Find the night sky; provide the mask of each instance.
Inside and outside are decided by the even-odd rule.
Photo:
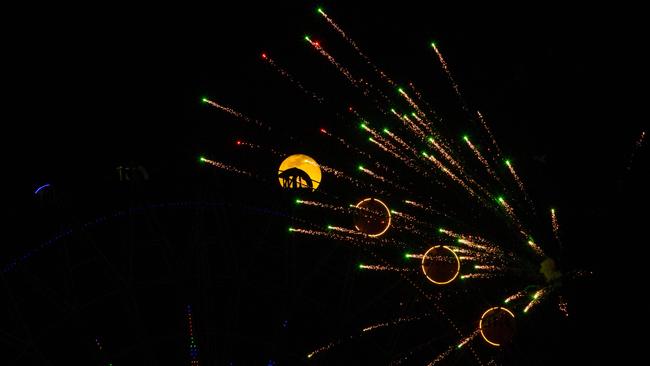
[[[440,318],[431,318],[369,337],[346,341],[311,363],[304,356],[323,344],[345,338],[364,325],[430,309],[425,298],[393,273],[360,273],[358,263],[369,260],[366,252],[340,243],[289,235],[290,215],[318,221],[328,220],[295,207],[295,193],[281,190],[275,177],[280,160],[240,150],[234,141],[245,138],[287,151],[350,164],[339,168],[354,169],[360,162],[324,142],[317,129],[353,129],[358,122],[344,113],[347,105],[361,106],[365,103],[303,38],[307,33],[354,71],[367,66],[315,12],[316,3],[290,5],[242,5],[216,8],[97,9],[47,9],[16,11],[4,52],[6,87],[3,148],[6,226],[0,257],[3,269],[0,294],[0,365],[190,365],[186,306],[193,308],[194,331],[201,365],[385,364],[416,348],[418,352],[405,364],[425,364],[458,338]],[[551,302],[521,321],[514,344],[496,352],[475,341],[485,363],[493,358],[498,365],[599,364],[604,356],[623,357],[635,351],[625,344],[643,308],[634,300],[645,288],[644,260],[647,222],[648,148],[634,148],[642,130],[648,132],[642,85],[646,85],[640,38],[641,22],[619,9],[591,9],[577,12],[552,7],[469,17],[467,10],[446,12],[417,3],[400,2],[386,5],[323,4],[326,10],[376,63],[399,83],[413,82],[450,123],[449,133],[463,136],[467,124],[429,43],[436,40],[469,104],[484,113],[503,151],[512,158],[539,211],[558,208],[564,250],[555,252],[562,268],[594,271],[594,275],[563,287],[571,316],[564,320]],[[330,99],[319,107],[260,60],[260,52],[266,52],[312,90]],[[199,101],[206,96],[274,126],[273,133],[260,131]],[[467,303],[489,303],[490,295],[474,292],[450,301],[454,320],[469,326],[476,316],[461,312]],[[199,165],[199,155],[248,168],[267,181],[261,182]],[[149,180],[119,182],[117,167],[145,167]],[[446,364],[477,364],[469,351],[452,353]],[[452,207],[471,222],[471,207]],[[28,258],[7,271],[6,265],[28,253]],[[393,179],[426,184],[407,174]],[[338,195],[347,195],[346,187],[327,186]],[[33,192],[46,182],[50,184],[40,195]],[[484,290],[500,289],[497,280]]]

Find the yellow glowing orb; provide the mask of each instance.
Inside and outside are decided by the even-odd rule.
[[[487,343],[493,346],[499,346],[504,343],[509,341],[513,337],[515,330],[515,316],[509,309],[502,307],[492,307],[484,312],[479,322],[479,329],[482,337]]]
[[[373,198],[366,198],[356,204],[353,218],[355,228],[359,231],[364,233],[371,237],[377,237],[383,235],[389,228],[391,224],[391,214],[387,205],[379,199]]]
[[[460,268],[460,261],[455,252],[446,246],[439,245],[429,248],[422,258],[422,262],[421,267],[427,279],[433,283],[439,285],[444,285],[450,283],[458,276]]]
[[[278,178],[281,186],[285,188],[305,189],[305,188],[314,190],[319,186],[321,179],[321,171],[317,162],[309,156],[302,154],[296,154],[288,157],[281,163],[278,172]]]

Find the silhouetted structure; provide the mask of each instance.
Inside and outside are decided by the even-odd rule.
[[[295,168],[291,168],[281,172],[278,176],[282,183],[282,188],[290,188],[297,189],[306,188],[313,189],[313,182],[309,175],[301,169]]]

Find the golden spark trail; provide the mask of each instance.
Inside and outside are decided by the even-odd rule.
[[[408,166],[412,168],[417,171],[419,170],[410,162],[410,160],[385,146],[381,143],[371,137],[369,141],[375,144],[381,149],[388,153],[397,159],[403,162]]]
[[[433,366],[442,361],[453,351],[461,348],[473,339],[479,334],[479,331],[474,331],[473,333],[466,337],[462,339],[460,343],[457,345],[450,346],[449,348],[439,355],[426,366]]]
[[[427,116],[413,100],[402,88],[398,88],[398,91],[405,99],[420,115],[425,116]]]
[[[487,245],[491,247],[495,247],[494,245],[487,240],[478,236],[474,235],[460,234],[454,232],[443,228],[439,228],[438,230],[439,232],[444,234],[458,239],[462,239],[469,242],[475,242],[469,244],[473,244],[477,242]],[[486,249],[485,247],[482,249]]]
[[[486,191],[467,175],[463,168],[445,149],[442,143],[443,142],[439,143],[434,137],[430,137],[426,140],[432,144],[437,151],[454,167],[458,170],[463,177],[477,186],[484,191]]]
[[[296,204],[308,206],[312,206],[331,210],[338,212],[344,213],[348,213],[350,211],[345,207],[337,206],[325,203],[324,203],[313,201],[296,199]]]
[[[479,334],[480,330],[475,330],[475,331],[460,342],[457,346],[458,349],[462,348],[463,346],[472,340]]]
[[[486,250],[489,248],[488,247],[474,243],[474,242],[467,240],[461,237],[460,236],[457,240],[458,243],[463,244],[469,247],[478,249],[482,250]]]
[[[514,169],[510,160],[506,160],[505,163],[514,179],[522,193],[524,194],[528,202],[527,194],[524,186],[523,183],[519,177]]]
[[[412,231],[415,231],[426,237],[429,236],[424,234],[430,230],[426,230],[426,226],[427,227],[434,229],[434,226],[427,222],[422,221],[417,219],[417,217],[408,214],[393,210],[390,210],[391,214],[395,216],[398,220],[398,222],[404,221],[411,224],[407,226],[410,227]],[[425,231],[418,230],[417,227],[425,227]]]
[[[349,43],[366,62],[370,66],[388,83],[392,86],[395,86],[395,84],[392,79],[391,79],[368,58],[362,51],[353,40],[349,37],[347,35],[340,26],[339,26],[324,12],[322,8],[318,8],[317,10],[335,30]]]
[[[439,232],[449,236],[457,239],[457,242],[475,250],[483,251],[484,253],[474,252],[473,254],[478,256],[484,259],[488,258],[490,255],[497,258],[501,258],[503,255],[500,249],[486,240],[481,238],[477,236],[458,234],[451,231],[443,228],[439,228],[438,231]],[[484,245],[476,244],[477,241],[482,243]]]
[[[406,115],[402,115],[398,114],[394,108],[391,108],[390,111],[396,118],[400,120],[400,122],[403,122],[406,127],[416,136],[422,138],[426,136],[423,131],[420,130],[418,126],[409,119]]]
[[[448,79],[461,103],[462,107],[465,111],[469,113],[467,105],[461,93],[459,86],[454,79],[450,70],[447,63],[443,57],[441,53],[432,41],[431,45],[435,52]]]
[[[315,350],[308,354],[307,355],[308,360],[319,353],[326,351],[335,346],[343,342],[340,340],[338,340],[338,341],[327,344]]]
[[[367,332],[376,329],[380,328],[387,327],[391,324],[387,322],[384,323],[381,323],[370,326],[367,327],[362,329],[362,332]]]
[[[409,126],[414,133],[422,140],[426,140],[426,133],[420,129],[420,127],[415,123],[414,123],[406,114],[402,116],[402,120],[406,122],[407,126]]]
[[[538,255],[543,257],[544,256],[544,252],[532,239],[527,242],[529,245]]]
[[[369,159],[372,159],[372,156],[366,152],[360,149],[355,146],[350,144],[344,139],[343,138],[333,134],[323,128],[322,127],[319,131],[329,137],[331,137],[337,140],[337,141],[348,149],[354,151],[363,156]]]
[[[477,199],[480,199],[478,195],[464,182],[453,173],[432,155],[427,154],[423,153],[424,156],[432,162],[442,171],[446,174],[452,179],[468,191],[471,196]]]
[[[477,111],[477,115],[480,122],[490,138],[497,152],[497,155],[500,160],[502,156],[502,155],[501,151],[496,141],[483,116],[480,112],[481,111]]]
[[[533,298],[529,303],[524,309],[523,312],[526,313],[534,306],[540,302],[542,297],[546,294],[547,290],[544,288],[545,289],[538,290],[533,296]]]
[[[429,208],[417,202],[409,200],[404,200],[403,202],[410,205],[421,209],[426,210]]]
[[[510,296],[504,300],[504,303],[507,304],[512,301],[520,298],[523,297],[526,291],[524,290],[522,290]]]
[[[252,178],[256,177],[255,175],[249,172],[229,165],[219,162],[211,160],[201,157],[199,161],[204,162],[221,169],[231,172],[247,176]]]
[[[289,155],[283,152],[280,152],[270,147],[257,144],[241,140],[237,140],[236,143],[237,146],[251,148],[249,149],[256,150],[264,150],[271,153],[272,154],[279,157],[283,157],[287,155]]]
[[[333,240],[338,240],[349,243],[356,246],[363,247],[367,245],[367,241],[357,239],[361,236],[360,233],[349,230],[342,228],[337,228],[337,231],[344,232],[349,234],[353,234],[357,237],[350,235],[348,236],[334,233],[330,232],[336,228],[332,226],[328,226],[329,231],[323,231],[308,229],[290,227],[288,230],[291,233],[295,233],[314,236],[323,237]],[[392,242],[385,240],[375,240],[372,245],[377,245],[381,246],[387,244],[396,244]]]
[[[365,236],[367,235],[362,232],[358,231],[341,227],[337,226],[333,226],[331,225],[327,227],[330,230],[341,232],[348,234],[359,236]]]
[[[229,107],[220,104],[214,101],[210,100],[206,98],[202,98],[203,102],[228,113],[247,122],[251,123],[268,130],[272,129],[261,122],[257,120],[250,118],[239,112]]]
[[[451,250],[458,254],[468,254],[473,253],[471,250],[467,249],[460,248],[458,247],[448,246]]]
[[[359,166],[358,169],[368,175],[386,184],[388,184],[400,189],[406,191],[406,188],[403,187],[374,172],[362,166]]]
[[[453,217],[443,212],[434,209],[430,207],[414,201],[408,200],[404,200],[404,203],[420,209],[423,210],[432,214],[443,216],[448,218],[453,219]]]
[[[382,131],[385,133],[390,137],[400,144],[404,149],[408,150],[415,155],[418,155],[418,151],[411,145],[408,144],[395,134],[391,132],[386,128]]]
[[[435,118],[438,122],[442,122],[442,120],[435,111],[427,102],[426,100],[418,90],[412,81],[409,81],[408,84],[411,89],[419,100],[421,102],[426,106],[428,107],[429,111]],[[432,123],[427,118],[426,121],[430,124],[429,129],[431,129]]]
[[[445,73],[451,85],[461,104],[462,109],[471,117],[472,114],[468,105],[460,90],[459,86],[455,80],[446,61],[437,47],[433,41],[431,45],[434,50]],[[498,145],[488,126],[483,117],[479,111],[477,111],[477,115],[482,126],[485,130],[493,143],[499,157],[502,155]]]
[[[451,346],[444,352],[439,355],[426,366],[431,366],[435,365],[443,360],[453,351],[459,347],[456,346]]]
[[[415,270],[411,268],[401,268],[383,265],[370,265],[360,264],[359,267],[360,269],[364,269],[378,271],[383,271],[404,272],[412,272]]]
[[[522,234],[522,235],[527,236],[527,232],[526,231],[523,227],[515,214],[514,209],[507,202],[503,197],[498,197],[497,200],[501,205],[504,209],[513,222],[519,229]]]
[[[454,232],[443,228],[439,228],[439,232],[455,238],[462,238],[461,234],[458,234]]]
[[[465,137],[464,135],[463,139],[474,153],[477,158],[484,166],[488,172],[493,178],[499,182],[501,182],[500,181],[496,173],[490,166],[488,162],[482,155],[478,149],[473,144],[466,135]]]
[[[477,257],[471,256],[459,256],[459,259],[462,261],[478,261],[479,259]],[[461,277],[462,279],[462,276]]]
[[[367,132],[370,133],[373,138],[385,145],[389,148],[395,151],[398,151],[399,149],[389,141],[383,137],[377,132],[371,128],[366,125],[368,124],[364,123],[360,123],[360,127]]]
[[[359,333],[350,335],[333,342],[331,342],[323,346],[308,354],[306,358],[311,358],[317,354],[328,350],[335,346],[339,345],[345,340],[351,340],[355,338],[360,337],[369,332],[378,329],[394,326],[402,323],[415,321],[420,320],[433,315],[432,313],[425,313],[421,315],[401,317],[391,321],[387,321],[378,323],[362,328]]]
[[[280,66],[266,53],[261,54],[262,59],[266,61],[270,65],[271,65],[274,70],[287,79],[293,84],[300,89],[303,93],[317,101],[317,102],[322,104],[324,102],[324,98],[320,96],[314,92],[310,91],[302,85],[302,83],[296,79],[286,70]]]
[[[496,266],[490,265],[476,265],[475,264],[474,269],[480,270],[491,271],[499,271],[503,269],[501,268]]]
[[[555,209],[552,208],[551,211],[551,216],[552,228],[554,236],[558,242],[560,242],[559,233],[559,225],[556,214]]]
[[[469,274],[461,275],[460,278],[463,279],[482,278],[480,279],[494,278],[494,275],[486,273],[471,273]]]
[[[259,150],[263,148],[259,145],[255,144],[240,140],[236,140],[236,145],[249,148],[251,149],[255,149]],[[275,153],[275,151],[271,149],[268,150],[274,153]]]
[[[417,136],[420,137],[423,135],[423,132],[411,121],[407,118],[404,118],[405,115],[402,115],[398,114],[394,108],[391,108],[390,111],[396,118],[400,120],[400,122],[403,122],[406,127]]]
[[[432,135],[434,134],[434,132],[431,128],[427,122],[429,121],[424,119],[423,119],[414,112],[412,112],[411,115],[415,120],[419,122],[420,127],[428,133]]]
[[[359,86],[356,80],[347,69],[340,64],[335,60],[333,56],[332,56],[320,46],[319,42],[313,41],[307,36],[305,36],[305,40],[311,44],[318,52],[330,61],[330,63],[334,65],[353,85],[358,87]]]
[[[320,236],[335,237],[331,233],[323,231],[313,230],[309,229],[297,228],[290,227],[288,230],[289,232],[296,233],[304,234],[309,235]]]
[[[408,253],[404,256],[407,258],[423,259],[424,258],[424,254],[412,254]]]
[[[394,210],[391,210],[391,214],[398,217],[402,218],[406,220],[411,221],[418,223],[421,223],[417,218],[411,215]]]

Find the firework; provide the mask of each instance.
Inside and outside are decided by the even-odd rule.
[[[544,255],[543,251],[542,250],[531,238],[527,243],[538,255],[543,257]]]
[[[480,112],[481,111],[477,111],[476,113],[479,120],[482,126],[489,137],[493,145],[497,152],[497,156],[500,158],[502,155],[501,151],[497,142],[487,124],[483,116]]]
[[[552,208],[550,211],[551,213],[551,219],[553,234],[557,241],[560,242],[559,231],[559,224],[557,218],[555,209]]]
[[[504,303],[507,304],[512,301],[520,298],[524,296],[526,292],[525,290],[522,290],[508,297],[504,300]]]
[[[482,155],[479,150],[475,147],[469,139],[468,136],[464,136],[463,139],[474,153],[477,158],[484,166],[488,172],[495,180],[499,181],[499,179],[497,175],[493,169],[490,166],[488,162]]]
[[[294,201],[299,205],[312,206],[326,209],[339,212],[342,213],[347,213],[350,211],[344,207],[331,204],[314,201],[297,199]]]
[[[383,132],[389,136],[397,142],[403,148],[410,151],[412,154],[417,156],[418,154],[417,150],[410,145],[408,144],[398,136],[390,131],[386,128],[385,129],[384,127]]]
[[[303,93],[312,98],[319,103],[324,103],[324,98],[313,92],[304,87],[303,84],[294,77],[285,69],[278,65],[269,55],[269,54],[265,52],[261,54],[261,58],[265,61],[277,72],[282,76],[288,80],[294,85],[300,89]]]
[[[458,177],[445,166],[437,159],[432,155],[430,155],[425,152],[422,154],[444,173],[450,178],[461,186],[474,198],[479,199],[479,197],[473,189],[466,184],[463,180]]]
[[[342,73],[351,84],[355,86],[358,86],[356,79],[352,76],[348,69],[344,67],[335,60],[333,56],[331,56],[328,52],[323,49],[318,41],[312,41],[309,36],[305,36],[305,40],[310,44],[323,56]]]
[[[505,163],[508,168],[508,169],[516,183],[520,190],[526,197],[527,199],[527,194],[524,186],[522,181],[519,177],[514,169],[510,160],[505,160]]]
[[[458,243],[468,246],[472,248],[483,250],[487,250],[489,248],[485,246],[477,244],[469,240],[459,237],[457,240]]]
[[[510,204],[501,196],[499,196],[498,198],[497,196],[497,201],[503,208],[512,221],[518,228],[520,232],[524,237],[528,236],[527,232],[518,218],[515,214],[514,210]]]
[[[334,139],[349,150],[361,155],[366,158],[371,159],[373,158],[372,155],[347,142],[346,140],[341,137],[334,135],[330,132],[323,128],[322,127],[319,131],[326,136],[334,138]]]
[[[202,98],[202,102],[206,103],[212,106],[230,114],[240,119],[250,123],[258,126],[267,130],[271,130],[271,126],[266,126],[261,122],[257,120],[251,118],[231,108],[220,104],[207,98]]]
[[[345,39],[366,62],[369,65],[387,82],[394,87],[395,84],[392,79],[391,79],[370,60],[350,37],[348,37],[341,27],[337,24],[324,12],[323,8],[318,8],[317,12],[322,15],[331,26]]]
[[[360,264],[359,269],[378,271],[382,271],[403,272],[412,272],[413,270],[414,269],[408,268],[402,268],[390,266],[382,265],[373,265]]]
[[[503,269],[499,267],[492,265],[476,265],[475,264],[474,269],[488,271],[498,271]]]
[[[430,44],[468,119],[477,124],[463,136],[463,143],[443,134],[442,120],[420,92],[409,81],[408,88],[400,87],[373,63],[341,27],[319,7],[318,12],[334,31],[347,42],[366,63],[388,84],[377,87],[359,70],[355,69],[356,76],[333,56],[335,49],[325,50],[321,43],[305,35],[305,40],[347,80],[352,87],[360,90],[368,108],[354,102],[355,107],[345,104],[346,113],[345,124],[353,117],[367,140],[361,142],[341,131],[335,135],[328,128],[320,128],[320,135],[361,160],[354,164],[346,160],[342,166],[331,162],[320,166],[324,173],[340,179],[338,183],[359,199],[373,193],[408,206],[404,210],[399,207],[391,208],[375,198],[365,198],[355,205],[342,205],[340,198],[329,192],[319,191],[319,199],[296,199],[296,204],[321,209],[339,216],[352,216],[354,228],[347,223],[323,225],[308,222],[300,227],[290,227],[288,232],[354,244],[374,259],[372,264],[358,264],[360,270],[392,272],[406,281],[431,302],[437,314],[445,318],[459,336],[458,342],[433,360],[430,364],[438,363],[454,350],[469,349],[481,365],[481,361],[469,343],[480,333],[478,329],[469,335],[458,327],[438,302],[440,298],[432,295],[423,285],[447,285],[457,278],[481,280],[466,282],[486,283],[514,273],[526,273],[521,278],[535,278],[536,260],[543,256],[545,265],[554,268],[552,261],[532,238],[534,208],[525,211],[516,196],[508,200],[494,192],[502,192],[510,196],[510,187],[502,186],[505,180],[497,166],[504,163],[526,202],[533,206],[522,181],[509,160],[504,160],[500,149],[482,114],[477,111],[471,112],[445,59],[436,44]],[[438,198],[455,197],[458,190],[457,196],[469,204],[447,206],[459,211],[466,208],[475,225],[462,224],[457,215],[439,204]],[[376,247],[409,249],[403,258],[420,260],[420,270],[410,261],[397,265],[375,251]],[[262,57],[273,69],[305,93],[322,102],[322,98],[308,90],[290,73],[279,65],[265,53]],[[481,230],[480,225],[486,212],[502,220],[503,230]],[[328,343],[307,354],[308,359],[331,349],[359,334]],[[535,292],[523,311],[527,312],[551,291],[546,287]],[[219,162],[201,159],[223,170],[250,176],[250,172]],[[359,333],[366,333],[405,321],[384,321],[362,328]],[[513,294],[497,294],[506,303],[522,298],[530,292],[523,290]],[[244,120],[253,121],[231,108],[209,101],[205,102]],[[478,175],[464,163],[475,159],[487,173]],[[462,234],[443,228],[436,230],[433,223],[449,224],[449,218]],[[371,121],[378,115],[390,118],[383,129]],[[559,240],[559,227],[553,209],[552,222],[554,235]],[[261,146],[241,140],[241,146],[261,150]],[[429,185],[442,188],[442,194],[437,196],[429,190]],[[522,288],[540,288],[541,284],[520,284]],[[469,137],[478,133],[484,138],[471,141]],[[373,99],[378,94],[385,99],[381,104]],[[383,91],[397,89],[397,93],[387,96]],[[372,208],[363,204],[383,205]],[[487,141],[485,148],[477,142]]]
[[[400,187],[401,189],[405,189],[403,187],[399,186],[396,184],[376,173],[369,169],[363,167],[363,165],[359,165],[359,170],[380,181],[383,183],[386,183],[391,185],[395,187]]]
[[[526,313],[534,306],[538,304],[541,300],[543,296],[547,293],[547,289],[542,289],[537,291],[532,295],[532,299],[524,309],[523,312]]]
[[[492,274],[486,273],[472,273],[468,274],[462,275],[459,277],[464,280],[465,279],[474,279],[478,278],[483,279],[493,278],[496,277]]]
[[[440,52],[435,43],[436,42],[432,42],[431,45],[435,52],[446,75],[459,99],[463,101],[463,108],[467,108],[461,93],[458,85],[454,79],[449,68],[447,63]]]
[[[402,95],[409,105],[411,105],[420,115],[425,116],[424,112],[420,109],[420,108],[413,100],[404,90],[403,88],[398,88],[398,91],[400,95]],[[406,114],[404,118],[407,118]]]

